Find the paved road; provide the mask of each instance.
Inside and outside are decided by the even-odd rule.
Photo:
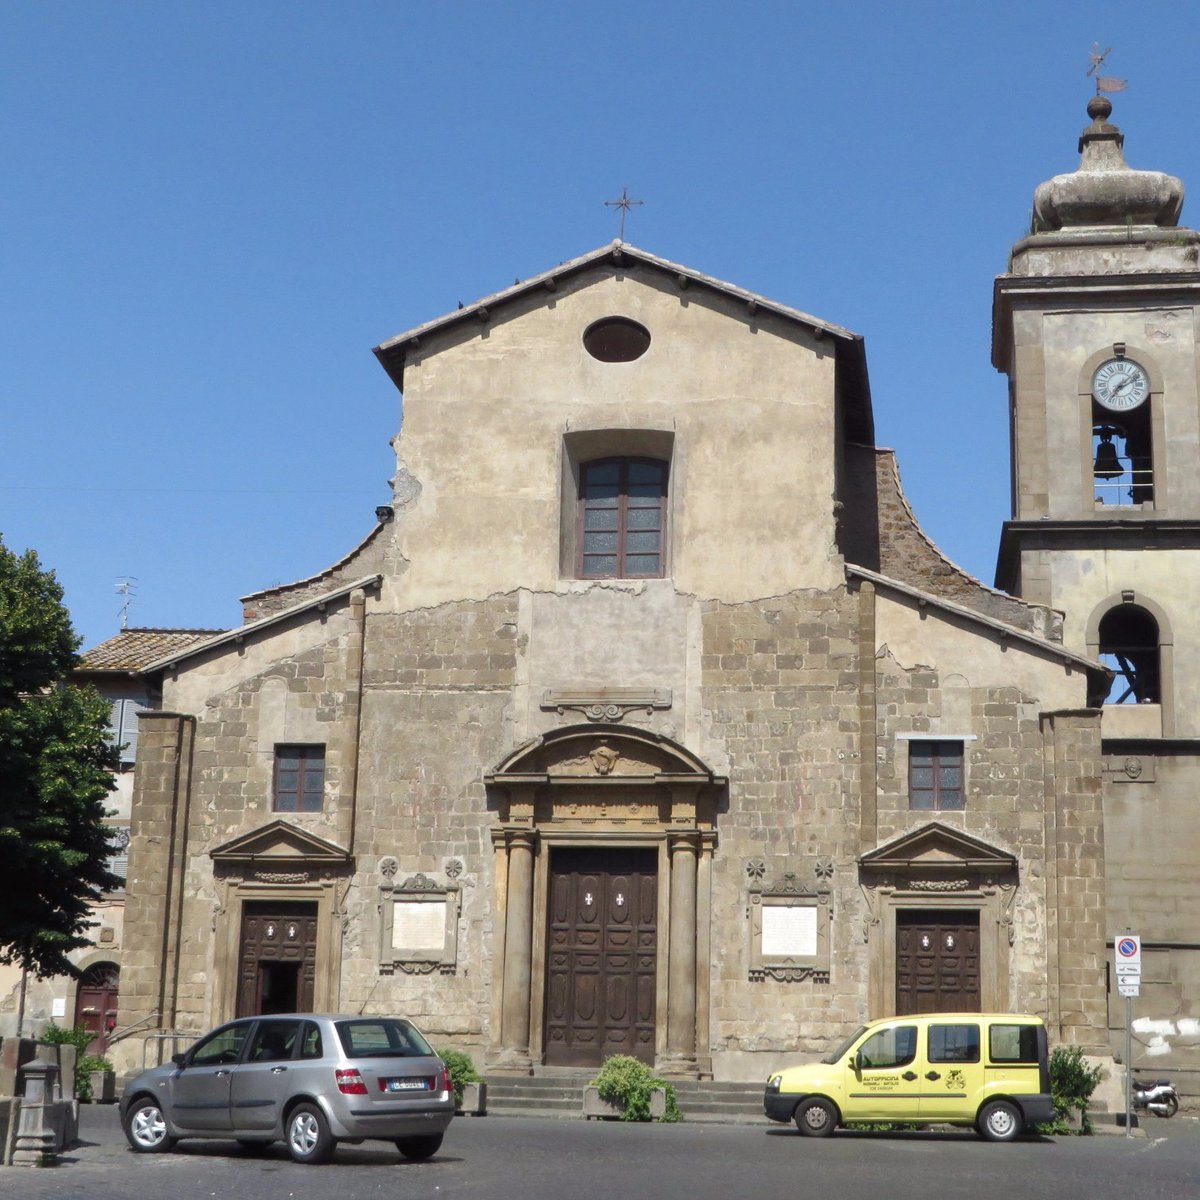
[[[382,1142],[342,1147],[329,1167],[304,1167],[291,1163],[280,1145],[253,1155],[228,1142],[184,1142],[168,1155],[142,1156],[127,1151],[113,1108],[85,1107],[81,1124],[84,1141],[57,1170],[0,1169],[0,1196],[7,1200],[37,1200],[47,1197],[95,1200],[486,1200],[806,1200],[967,1200],[1196,1200],[1200,1195],[1200,1121],[1184,1117],[1149,1123],[1146,1138],[1104,1137],[1024,1140],[1012,1145],[987,1144],[970,1132],[903,1134],[840,1133],[821,1141],[805,1139],[783,1126],[644,1125],[487,1117],[454,1121],[441,1153],[429,1163],[406,1163]]]

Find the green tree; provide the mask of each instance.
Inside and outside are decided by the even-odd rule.
[[[76,660],[77,640],[62,602],[62,590],[53,573],[43,570],[34,551],[15,555],[0,542],[0,962],[14,962],[38,976],[78,973],[66,956],[92,943],[87,935],[90,906],[122,881],[106,869],[112,850],[105,822],[107,797],[113,786],[111,750],[106,742],[110,707],[94,689],[61,684]]]

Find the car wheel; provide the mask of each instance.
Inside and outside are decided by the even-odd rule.
[[[124,1122],[124,1131],[129,1144],[136,1153],[159,1153],[169,1151],[177,1140],[168,1133],[164,1115],[159,1103],[151,1097],[144,1097],[134,1102],[127,1111]]]
[[[433,1156],[441,1147],[443,1140],[443,1133],[433,1135],[417,1136],[398,1139],[395,1144],[400,1153],[408,1160],[415,1161],[427,1159]]]
[[[1018,1110],[1010,1103],[1003,1101],[996,1101],[986,1105],[980,1112],[977,1124],[978,1131],[986,1139],[999,1142],[1013,1141],[1023,1129],[1023,1120]]]
[[[832,1104],[824,1099],[816,1098],[802,1102],[797,1108],[793,1117],[800,1134],[810,1137],[821,1137],[828,1136],[838,1124],[838,1116]]]
[[[290,1157],[298,1163],[317,1164],[328,1162],[334,1152],[336,1141],[330,1132],[327,1121],[319,1108],[311,1103],[303,1103],[296,1106],[288,1116],[286,1124],[286,1141]]]

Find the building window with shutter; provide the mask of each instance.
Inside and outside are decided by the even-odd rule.
[[[273,798],[273,810],[287,812],[321,812],[323,805],[325,766],[325,745],[278,745],[275,751]]]
[[[114,750],[115,760],[122,770],[131,768],[135,762],[138,737],[138,713],[148,710],[148,703],[145,697],[114,700],[112,704],[108,734],[106,741]]]
[[[582,464],[579,479],[579,576],[583,578],[652,578],[664,575],[665,528],[668,463],[646,458],[608,458]]]
[[[960,740],[914,740],[909,742],[909,786],[910,808],[916,810],[962,810],[965,806],[964,773],[964,743]]]

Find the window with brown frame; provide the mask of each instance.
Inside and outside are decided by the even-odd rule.
[[[909,788],[910,808],[917,810],[962,810],[965,806],[963,742],[958,740],[915,740],[909,742]]]
[[[273,809],[277,811],[298,812],[321,812],[323,805],[325,762],[325,745],[280,745],[276,746],[273,794]]]
[[[665,530],[668,465],[662,460],[624,457],[595,460],[581,465],[579,491],[579,575],[583,578],[652,578],[664,575]]]

